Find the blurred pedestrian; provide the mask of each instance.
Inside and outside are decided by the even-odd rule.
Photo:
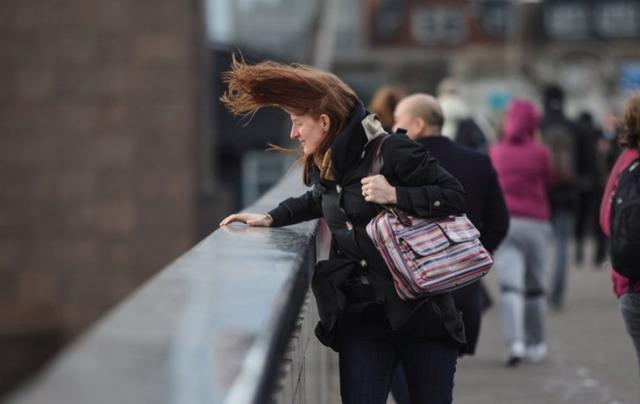
[[[576,125],[564,115],[564,92],[558,85],[549,85],[544,90],[544,115],[540,122],[540,131],[542,140],[549,148],[556,180],[549,191],[549,198],[551,206],[553,228],[555,237],[555,252],[550,292],[550,301],[552,308],[559,310],[563,306],[568,273],[568,253],[569,241],[574,233],[575,213],[578,207],[580,170],[579,134]]]
[[[600,224],[606,236],[611,236],[613,222],[611,215],[614,195],[618,186],[618,182],[623,172],[633,164],[638,164],[640,156],[640,92],[636,92],[629,99],[626,106],[622,128],[619,138],[619,142],[625,148],[615,163],[607,182],[600,208]],[[628,332],[634,345],[640,370],[640,281],[633,281],[617,272],[612,267],[611,275],[614,293],[618,297],[620,310]],[[624,223],[628,230],[632,225],[637,229],[640,223]],[[638,272],[640,272],[640,262],[638,262]],[[635,220],[640,220],[636,215]]]
[[[368,113],[352,89],[334,75],[307,66],[292,66],[269,62],[251,65],[236,60],[225,77],[229,87],[222,100],[232,112],[243,115],[251,114],[263,106],[276,106],[288,113],[292,121],[291,138],[300,142],[304,165],[305,183],[314,187],[300,197],[286,199],[268,213],[236,213],[224,219],[221,226],[240,221],[252,226],[278,227],[323,217],[331,230],[332,246],[329,260],[318,262],[311,285],[317,302],[321,320],[315,331],[319,340],[339,353],[340,392],[343,403],[382,404],[386,402],[395,368],[400,362],[405,371],[412,402],[442,404],[451,403],[454,376],[459,348],[464,345],[463,324],[450,293],[409,301],[401,300],[397,294],[388,268],[364,228],[378,212],[377,204],[395,205],[410,214],[422,217],[438,217],[465,212],[464,190],[457,180],[443,169],[421,146],[404,136],[389,136],[381,146],[384,164],[380,175],[368,176],[376,140],[386,133],[374,115]]]
[[[603,113],[602,122],[603,122],[601,134],[596,144],[596,157],[595,164],[597,168],[597,176],[600,192],[595,200],[600,201],[603,195],[606,183],[614,165],[622,150],[618,142],[621,131],[621,118],[617,108],[613,106]],[[602,232],[601,226],[597,225],[597,232],[604,240],[603,245],[598,244],[596,252],[596,264],[600,264],[606,260],[608,253],[609,240]],[[594,269],[602,269],[602,265],[596,265]],[[595,207],[600,207],[597,203]]]
[[[551,157],[548,148],[534,140],[539,114],[534,105],[528,101],[515,99],[511,102],[505,113],[502,140],[490,148],[489,154],[497,173],[511,219],[507,237],[496,252],[494,265],[498,276],[500,287],[504,336],[508,347],[507,366],[515,366],[524,359],[533,362],[543,359],[547,352],[544,324],[545,308],[544,277],[546,270],[546,258],[549,248],[549,239],[552,233],[549,221],[550,213],[546,190],[552,179]]]
[[[433,96],[425,94],[413,94],[400,101],[395,111],[395,130],[404,129],[409,137],[422,145],[439,161],[443,168],[456,177],[462,184],[467,192],[468,217],[481,233],[480,240],[487,250],[493,253],[506,235],[509,225],[509,216],[495,171],[488,156],[452,142],[449,138],[442,136],[443,113],[438,102]],[[467,342],[467,346],[460,354],[474,355],[481,324],[481,282],[476,282],[453,292],[456,307],[462,312]],[[404,404],[410,402],[404,399],[407,395],[402,392],[406,385],[399,366],[399,374],[394,380],[392,391],[398,404]]]
[[[604,113],[603,118],[603,135],[602,140],[598,147],[605,157],[606,166],[608,167],[608,175],[622,150],[619,145],[618,141],[621,131],[621,120],[619,111],[614,106]]]
[[[485,117],[472,111],[463,97],[461,84],[458,81],[448,78],[441,81],[438,86],[438,98],[444,117],[444,122],[442,130],[442,134],[447,137],[458,143],[480,152],[485,153],[489,143],[487,133],[493,133],[494,129]]]
[[[581,170],[581,180],[579,184],[579,191],[578,208],[576,212],[575,235],[575,259],[577,263],[582,263],[584,258],[584,242],[585,236],[593,236],[595,247],[592,259],[595,268],[604,261],[606,254],[606,239],[597,221],[600,202],[604,189],[608,172],[605,161],[605,155],[598,154],[598,143],[603,136],[602,131],[595,123],[590,112],[584,111],[578,115],[577,124],[580,132]]]
[[[407,92],[403,87],[395,85],[384,85],[377,89],[373,96],[368,108],[369,111],[376,114],[385,131],[390,133],[394,123],[393,114],[397,104],[403,98],[407,96]]]
[[[472,118],[464,118],[458,122],[457,129],[454,139],[456,143],[467,147],[471,149],[485,154],[487,150],[487,143],[486,138],[482,130]]]

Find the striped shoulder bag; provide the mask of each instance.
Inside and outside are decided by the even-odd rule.
[[[368,223],[366,230],[390,270],[396,291],[401,299],[406,300],[422,298],[454,290],[477,281],[489,271],[493,263],[491,256],[479,241],[480,233],[465,215],[431,218],[422,218],[411,216],[393,207],[383,206],[382,211]],[[374,146],[373,160],[369,170],[369,175],[379,174],[383,164],[381,146],[388,135],[381,137]]]

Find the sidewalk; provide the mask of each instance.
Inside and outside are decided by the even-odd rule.
[[[579,267],[574,265],[570,268],[566,303],[563,312],[549,312],[547,324],[549,355],[543,362],[533,365],[524,364],[516,368],[505,368],[503,364],[505,353],[503,345],[500,318],[499,296],[495,274],[490,274],[486,280],[495,304],[484,317],[476,356],[463,358],[458,364],[454,394],[454,403],[462,404],[640,404],[640,380],[633,346],[624,329],[624,324],[617,309],[617,301],[613,295],[607,269],[596,270],[588,263]]]

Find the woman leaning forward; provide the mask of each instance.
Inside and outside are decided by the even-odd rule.
[[[371,158],[371,141],[385,133],[375,116],[368,113],[352,89],[334,75],[311,67],[268,62],[252,65],[234,59],[231,69],[224,76],[229,88],[221,100],[236,115],[249,115],[265,106],[276,106],[288,113],[292,124],[290,138],[299,141],[304,168],[303,181],[312,188],[303,195],[285,200],[268,213],[237,213],[223,219],[222,226],[239,221],[251,226],[279,227],[324,217],[332,233],[332,246],[329,259],[317,264],[312,283],[321,319],[315,331],[319,341],[339,352],[340,390],[343,404],[385,404],[396,365],[404,365],[412,403],[451,404],[454,376],[459,348],[465,344],[462,320],[449,293],[414,301],[403,301],[396,294],[390,273],[364,228],[377,213],[378,204],[394,205],[410,214],[422,217],[437,217],[465,212],[465,193],[458,181],[438,165],[423,147],[402,135],[392,135],[382,145],[384,165],[380,175],[367,176]]]

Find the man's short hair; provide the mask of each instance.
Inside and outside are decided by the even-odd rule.
[[[440,105],[436,98],[428,94],[421,93],[417,93],[409,96],[405,99],[407,103],[409,112],[414,116],[421,118],[431,127],[441,130],[444,123],[444,116]]]

